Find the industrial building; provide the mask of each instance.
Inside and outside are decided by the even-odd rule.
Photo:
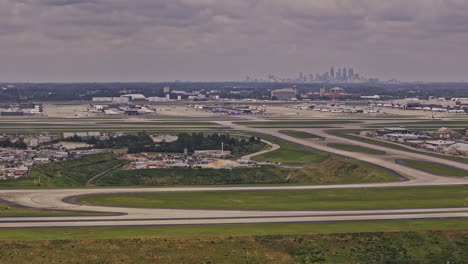
[[[271,93],[271,99],[276,98],[279,100],[291,100],[296,99],[298,92],[296,88],[283,88],[285,89],[280,89],[272,90]]]

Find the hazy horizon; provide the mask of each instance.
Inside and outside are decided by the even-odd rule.
[[[468,65],[468,0],[417,0],[413,1],[353,0],[324,0],[318,1],[296,0],[137,0],[130,1],[120,0],[0,0],[0,82],[168,82],[176,80],[197,82],[240,81],[247,76],[260,78],[272,74],[282,77],[295,77],[300,72],[307,74],[323,73],[332,67],[351,67],[368,77],[377,77],[385,80],[395,78],[402,81],[453,82],[467,81]]]

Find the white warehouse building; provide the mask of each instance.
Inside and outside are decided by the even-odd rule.
[[[123,95],[120,97],[125,97],[129,98],[130,101],[139,101],[146,100],[146,97],[142,94],[125,94],[127,95]]]

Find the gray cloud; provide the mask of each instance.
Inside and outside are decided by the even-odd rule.
[[[78,5],[79,4],[93,3],[94,4],[98,2],[98,0],[45,0],[41,2],[43,5],[60,6]]]
[[[468,30],[468,0],[391,0],[215,0],[0,0],[0,55],[10,66],[0,66],[0,79],[25,80],[32,76],[41,80],[138,80],[203,79],[211,80],[238,79],[250,73],[265,73],[291,74],[301,71],[321,71],[333,64],[349,64],[375,75],[407,79],[458,80],[465,78],[468,64],[459,54],[467,54]],[[70,61],[74,62],[73,72],[67,72],[65,67]],[[426,66],[435,60],[445,67]],[[132,63],[132,67],[117,66]],[[58,74],[50,75],[55,69]]]

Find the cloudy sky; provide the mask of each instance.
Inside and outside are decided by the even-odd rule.
[[[295,76],[300,72],[309,73],[324,72],[332,66],[352,66],[365,75],[389,79],[437,81],[468,81],[468,0],[0,0],[0,81],[108,81],[227,80],[240,80],[248,76],[262,76],[269,74],[284,76]]]

